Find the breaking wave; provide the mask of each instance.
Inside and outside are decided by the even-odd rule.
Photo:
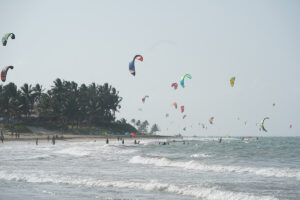
[[[300,170],[298,169],[294,169],[284,168],[280,169],[276,168],[260,168],[250,167],[232,166],[214,165],[210,165],[202,164],[198,162],[192,160],[187,162],[181,161],[174,161],[164,157],[158,158],[147,157],[137,156],[133,156],[129,161],[129,163],[140,164],[153,165],[163,167],[176,167],[185,169],[189,170],[210,171],[224,173],[224,172],[247,173],[251,173],[256,175],[260,175],[266,177],[290,178],[295,178],[300,179]]]
[[[164,192],[173,194],[178,195],[194,197],[204,199],[213,200],[217,199],[240,200],[246,199],[249,200],[276,200],[276,198],[271,196],[257,196],[252,194],[222,190],[215,187],[208,188],[208,187],[191,186],[191,185],[186,186],[174,185],[176,184],[161,183],[156,181],[142,182],[111,181],[97,180],[88,178],[76,177],[78,178],[59,176],[58,177],[46,175],[44,176],[38,176],[37,174],[17,173],[11,174],[4,171],[0,171],[0,179],[11,181],[22,181],[32,183],[50,183],[59,184],[82,185],[88,187],[111,187],[116,188],[129,189],[142,190],[152,192]]]

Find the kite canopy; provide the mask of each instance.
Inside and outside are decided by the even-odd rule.
[[[292,128],[292,124],[291,123],[289,127]]]
[[[4,83],[6,80],[7,71],[10,69],[13,69],[15,67],[11,66],[6,66],[8,67],[4,67],[1,72],[1,79]]]
[[[184,114],[183,119],[185,119],[186,115],[185,116]]]
[[[185,74],[185,75],[181,77],[180,83],[183,88],[185,87],[184,81],[186,77],[187,78],[191,79],[192,78],[190,74]]]
[[[214,118],[215,117],[211,117],[209,120],[209,123],[212,124],[213,124]]]
[[[125,132],[126,137],[127,136],[130,136],[130,133],[129,132]]]
[[[149,98],[149,96],[147,95],[142,98],[142,102],[145,103],[146,98]]]
[[[171,84],[171,88],[172,87],[176,90],[178,86],[179,85],[175,82]]]
[[[185,112],[184,111],[184,106],[181,106],[181,113]]]
[[[170,114],[166,113],[166,117],[169,117],[169,115]]]
[[[175,101],[173,104],[175,108],[176,110],[177,108],[177,103]]]
[[[274,108],[276,104],[275,103],[271,104],[273,105]]]
[[[234,87],[235,81],[235,77],[233,77],[230,79],[230,83],[231,87]]]
[[[136,133],[130,133],[130,136],[135,136],[133,137],[137,136]]]
[[[15,34],[13,33],[9,33],[5,34],[2,38],[2,42],[3,46],[6,46],[7,42],[10,36],[12,38],[10,39],[15,39]]]
[[[129,64],[129,70],[132,75],[135,76],[136,72],[135,67],[135,60],[137,59],[141,61],[143,61],[143,57],[140,55],[136,55],[133,59]]]
[[[260,126],[260,130],[262,130],[266,132],[267,132],[267,131],[264,126],[264,123],[266,119],[269,119],[269,117],[266,117],[261,121]]]

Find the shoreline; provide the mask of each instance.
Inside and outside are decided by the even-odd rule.
[[[30,141],[35,142],[37,138],[39,142],[46,142],[51,141],[53,136],[58,137],[54,139],[58,142],[61,141],[76,141],[78,142],[83,141],[81,142],[88,141],[92,141],[97,140],[104,141],[108,138],[110,140],[116,140],[119,138],[117,137],[122,138],[126,140],[139,140],[160,139],[177,139],[180,137],[170,136],[163,136],[157,135],[149,136],[143,135],[145,136],[139,136],[133,137],[122,135],[109,135],[105,136],[101,135],[89,135],[69,134],[52,134],[54,133],[48,134],[43,134],[43,135],[32,133],[23,133],[25,134],[20,134],[20,138],[16,138],[15,135],[13,136],[10,134],[4,134],[4,143],[7,142],[23,142]],[[48,139],[49,136],[49,141]]]

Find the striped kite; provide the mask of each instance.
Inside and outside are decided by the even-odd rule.
[[[143,61],[143,57],[140,55],[136,55],[133,59],[129,64],[129,70],[132,75],[135,76],[136,72],[135,67],[135,60],[137,59],[141,61]]]
[[[11,66],[6,66],[8,67],[4,67],[1,72],[1,79],[4,83],[6,80],[7,71],[10,69],[13,69],[15,67]]]

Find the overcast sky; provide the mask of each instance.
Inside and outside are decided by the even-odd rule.
[[[7,47],[0,47],[0,66],[14,65],[14,69],[8,72],[7,83],[13,82],[20,86],[26,83],[32,84],[40,83],[48,90],[56,78],[88,84],[93,83],[102,84],[107,82],[115,87],[123,98],[117,118],[148,120],[150,124],[158,123],[161,129],[161,134],[176,134],[205,136],[216,135],[228,135],[300,136],[300,38],[300,1],[295,0],[219,1],[160,0],[146,1],[139,0],[101,1],[71,1],[55,0],[45,1],[1,0],[0,25],[0,34],[11,32],[15,33],[17,39],[8,41]],[[136,61],[136,76],[134,77],[129,73],[128,64],[137,53],[144,56],[144,62]],[[171,89],[171,83],[178,81],[186,73],[192,74],[192,79],[186,81],[186,88]],[[265,124],[268,133],[260,132],[255,124],[265,117],[271,117]],[[183,119],[179,109],[175,110],[172,106],[173,101],[185,106],[187,118]],[[237,77],[234,88],[230,88],[229,79],[233,76]],[[211,116],[215,116],[215,125],[210,125],[208,121]],[[203,131],[198,122],[207,124],[208,129]],[[141,99],[145,95],[151,96],[144,105]],[[167,119],[165,113],[170,115]],[[291,123],[294,128],[289,128]],[[246,127],[243,121],[247,121]],[[184,126],[187,130],[183,131]]]

